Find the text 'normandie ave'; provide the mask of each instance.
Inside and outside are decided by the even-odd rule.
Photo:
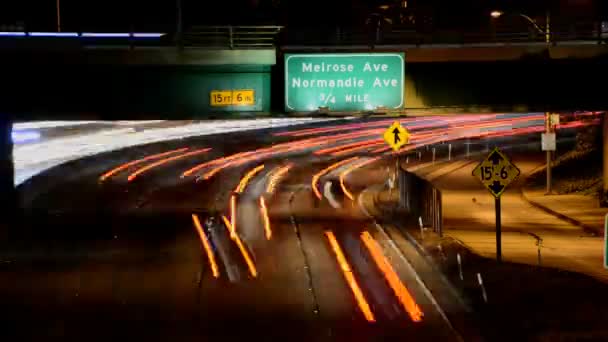
[[[297,77],[292,78],[292,88],[307,88],[311,87],[324,88],[362,88],[367,86],[364,79],[354,76],[350,76],[347,74],[362,72],[376,73],[389,71],[389,65],[384,63],[378,64],[368,62],[363,65],[361,70],[357,70],[353,64],[338,64],[303,62],[301,64],[301,70],[303,74],[308,73],[325,73],[337,77],[329,79],[304,79]],[[380,77],[375,77],[372,83],[372,88],[377,88],[400,87],[399,80],[392,78],[384,79]],[[339,75],[344,73],[344,76]]]

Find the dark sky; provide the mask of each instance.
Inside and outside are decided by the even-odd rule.
[[[183,15],[185,26],[223,24],[277,24],[316,27],[338,25],[360,25],[366,15],[380,4],[390,2],[401,3],[395,0],[200,0],[183,0]],[[129,30],[170,32],[174,30],[176,21],[176,0],[61,0],[62,26],[64,31],[118,31]],[[574,16],[578,10],[588,13],[593,3],[608,3],[601,0],[462,0],[456,1],[434,0],[408,0],[408,11],[416,11],[432,17],[434,22],[449,26],[474,26],[483,24],[487,19],[487,12],[492,8],[524,12],[531,15],[543,13],[546,6],[551,6],[554,12]],[[54,30],[56,20],[56,0],[0,0],[0,24],[11,24],[20,21],[24,22],[29,30]]]

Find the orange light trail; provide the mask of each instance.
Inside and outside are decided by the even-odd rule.
[[[361,239],[368,250],[377,266],[383,274],[398,299],[410,317],[414,322],[421,322],[423,315],[423,313],[414,299],[400,279],[389,262],[383,254],[378,244],[367,231],[361,232]]]
[[[183,178],[191,175],[195,172],[206,167],[211,166],[218,164],[222,162],[229,161],[233,160],[237,158],[243,157],[250,154],[252,152],[242,152],[227,157],[223,157],[219,158],[200,164],[197,165],[183,172],[181,176]]]
[[[377,136],[385,131],[385,127],[377,128],[371,128],[385,125],[380,122],[356,124],[309,129],[305,130],[279,133],[274,135],[288,135],[297,136],[331,132],[349,129],[361,128],[359,130],[331,135],[319,136],[296,141],[287,142],[251,151],[243,152],[213,160],[196,166],[183,172],[182,177],[187,177],[200,170],[212,166],[216,166],[196,180],[208,179],[224,169],[275,155],[279,153],[284,153],[308,149],[336,143],[346,140],[371,138],[374,140],[367,140],[324,149],[315,151],[315,154],[322,154],[331,152],[335,156],[343,155],[360,149],[344,150],[356,146],[364,146],[375,147],[374,141],[378,141]],[[425,119],[423,123],[408,128],[412,134],[411,141],[415,142],[426,137],[435,137],[439,134],[453,133],[460,129],[470,129],[524,121],[535,120],[536,116],[514,119],[504,119],[488,122],[479,122],[477,116],[474,123],[468,123],[474,119],[452,118],[444,118],[438,123],[436,118],[432,117]],[[380,148],[372,151],[374,154],[390,150]],[[443,127],[427,131],[419,131],[426,128],[438,127]],[[495,117],[495,115],[485,115],[480,119]],[[447,140],[445,137],[438,140]],[[405,122],[410,120],[400,120]]]
[[[196,214],[192,214],[192,217],[194,224],[207,255],[207,257],[211,266],[213,276],[218,279],[220,274],[219,269],[216,262],[214,254],[208,239],[203,229],[199,219]]]
[[[134,180],[138,176],[143,173],[151,169],[172,161],[199,154],[207,152],[212,148],[204,148],[172,157],[160,160],[150,164],[137,170],[128,176],[127,180],[130,182]]]
[[[341,156],[355,152],[360,150],[364,150],[376,147],[376,146],[386,144],[382,141],[373,141],[368,144],[361,146],[352,147],[344,150],[331,153],[332,156],[337,156],[335,157]]]
[[[209,179],[219,172],[229,167],[239,165],[264,158],[272,155],[276,153],[287,152],[295,149],[302,148],[299,146],[274,146],[269,148],[260,149],[239,154],[228,157],[226,157],[224,161],[228,161],[227,162],[218,166],[204,174],[201,178],[205,180]],[[238,159],[234,156],[238,155]],[[198,166],[194,168],[200,169]],[[190,175],[193,171],[187,174]],[[218,164],[219,162],[213,163]],[[193,170],[191,169],[186,172]]]
[[[351,130],[362,128],[366,128],[377,127],[382,126],[389,125],[395,120],[384,120],[380,121],[366,123],[350,124],[333,126],[320,128],[312,128],[300,130],[278,133],[273,135],[278,136],[298,136],[318,134],[323,133],[327,133],[336,131]],[[408,121],[413,121],[413,119],[403,119],[399,122],[404,123]]]
[[[385,147],[382,147],[371,151],[371,153],[380,153],[385,152],[391,149],[391,147],[389,146]]]
[[[231,216],[230,221],[230,234],[231,238],[235,238],[233,237],[236,236],[236,196],[234,193],[230,198],[230,212]]]
[[[247,250],[240,239],[236,233],[232,239],[234,240],[238,247],[248,267],[250,273],[252,277],[256,278],[257,276],[257,270]],[[232,231],[232,227],[230,227],[230,223],[226,217],[222,215],[222,218],[228,231],[230,232]]]
[[[252,178],[258,173],[264,169],[264,165],[262,164],[251,170],[242,178],[237,187],[235,190],[236,193],[242,193]]]
[[[320,171],[312,177],[312,183],[311,181],[312,189],[316,197],[320,200],[322,199],[322,196],[320,192],[317,187],[317,184],[320,178],[321,177],[325,174],[341,166],[357,159],[359,158],[357,157],[353,157],[333,164]]]
[[[367,160],[363,161],[363,162],[352,165],[341,173],[339,177],[339,182],[342,189],[344,193],[350,200],[354,200],[354,196],[353,195],[347,188],[344,180],[347,175],[356,169],[357,169],[374,162],[378,160],[379,159],[378,157]]]
[[[264,197],[260,197],[260,212],[263,220],[265,232],[265,237],[266,235],[267,240],[271,240],[272,234],[268,212],[267,207],[265,203]]]
[[[290,170],[293,165],[293,164],[290,163],[281,167],[277,170],[271,174],[270,178],[267,185],[266,192],[270,194],[274,193],[275,190],[277,185],[288,171]]]
[[[100,176],[99,181],[103,182],[108,178],[123,170],[146,161],[152,160],[164,157],[169,155],[183,152],[189,149],[187,148],[181,148],[175,150],[169,151],[162,153],[152,155],[136,160],[123,164],[107,172]]]
[[[328,240],[340,266],[340,268],[352,292],[361,311],[368,322],[375,322],[375,318],[368,303],[357,282],[340,246],[337,241],[335,235],[330,231],[325,231],[325,234]]]
[[[358,147],[377,143],[382,141],[382,139],[373,139],[375,140],[371,140],[359,141],[334,147],[332,147],[315,151],[314,154],[318,155],[336,152],[341,150],[348,149],[354,147]]]
[[[325,136],[284,143],[265,148],[239,153],[225,157],[220,158],[197,165],[183,172],[181,178],[187,177],[200,170],[210,166],[219,165],[205,174],[200,178],[208,179],[224,169],[229,167],[238,165],[263,158],[275,154],[296,151],[337,142],[343,140],[363,137],[374,136],[382,129],[359,132],[352,132],[343,134],[339,134],[331,137]]]

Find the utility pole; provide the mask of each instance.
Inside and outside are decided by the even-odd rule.
[[[551,150],[547,150],[546,153],[546,192],[547,194],[551,194],[552,190],[551,179],[552,178],[551,173]],[[547,135],[551,133],[551,116],[549,112],[545,112],[545,132]]]
[[[550,14],[549,10],[546,11],[545,34],[545,39],[547,44],[549,44],[551,42],[550,25]]]
[[[56,10],[57,28],[57,32],[61,32],[61,27],[60,4],[60,0],[56,0]]]
[[[608,112],[603,114],[602,122],[603,120],[602,129],[602,139],[603,145],[602,143],[603,155],[603,190],[601,196],[600,203],[602,207],[608,207]]]
[[[176,34],[175,38],[176,42],[175,42],[179,50],[183,49],[182,48],[182,33],[183,29],[182,10],[182,0],[176,0]]]

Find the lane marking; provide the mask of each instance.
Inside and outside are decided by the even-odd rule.
[[[383,274],[386,280],[387,280],[395,295],[402,305],[410,317],[414,322],[421,322],[424,314],[406,287],[401,281],[392,266],[386,258],[377,242],[373,238],[368,231],[362,232],[360,237],[373,259],[376,265]]]
[[[353,274],[352,270],[346,259],[346,258],[333,232],[328,230],[324,232],[330,244],[338,262],[341,270],[352,292],[361,311],[368,322],[374,322],[376,321],[373,313]]]
[[[199,235],[201,241],[206,252],[209,263],[210,263],[213,275],[215,278],[219,278],[220,274],[219,271],[212,248],[200,222],[199,218],[196,214],[192,214],[192,218],[196,229]]]
[[[146,161],[152,160],[164,157],[169,155],[184,152],[189,149],[187,147],[156,154],[150,155],[140,159],[125,163],[113,169],[108,171],[99,177],[99,181],[103,182],[108,178],[134,165],[136,165]]]
[[[242,178],[237,187],[235,190],[236,193],[242,193],[252,178],[258,173],[264,169],[264,164],[258,166],[246,173],[244,177]]]
[[[169,162],[187,157],[199,154],[205,153],[211,150],[211,148],[203,148],[205,149],[194,150],[196,151],[189,152],[172,157],[164,159],[158,161],[141,168],[137,170],[128,176],[127,180],[130,182],[134,180],[138,176],[143,173],[149,170]]]
[[[260,210],[264,225],[265,235],[267,240],[271,240],[272,234],[268,212],[267,207],[265,203],[264,197],[260,197]]]
[[[248,267],[250,273],[253,278],[256,278],[258,274],[254,263],[249,254],[249,253],[236,233],[233,238],[236,244],[240,251]],[[226,217],[222,215],[222,218],[228,231],[231,232],[232,228],[230,223]]]
[[[335,163],[331,165],[320,171],[312,177],[312,183],[311,181],[312,189],[316,197],[320,200],[322,199],[322,196],[317,186],[319,179],[324,175],[330,171],[335,169],[343,165],[358,159],[358,157],[353,157]]]

